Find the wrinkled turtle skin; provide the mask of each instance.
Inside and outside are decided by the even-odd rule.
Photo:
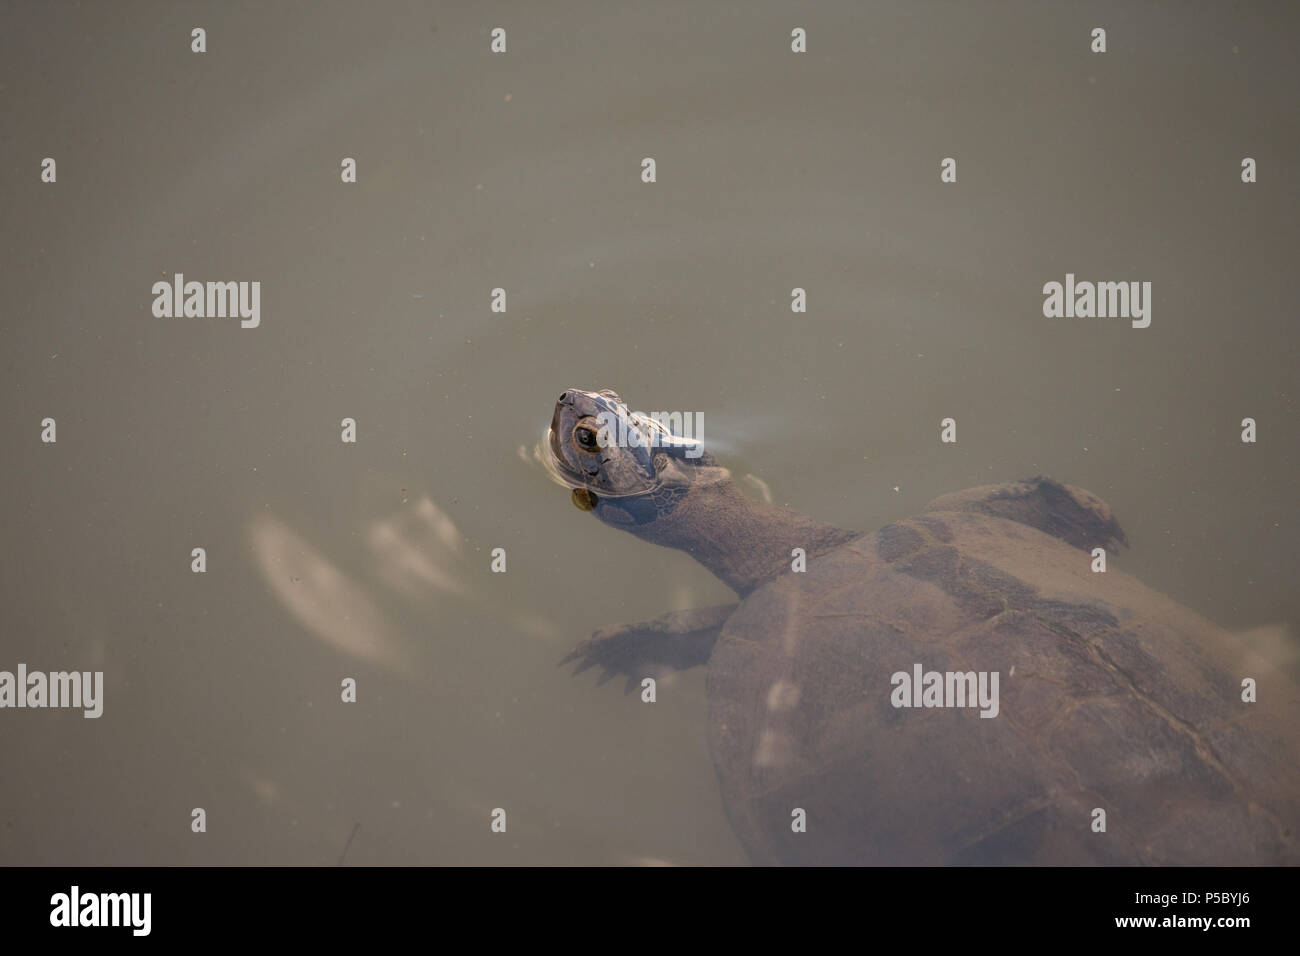
[[[688,551],[739,593],[739,606],[599,633],[570,655],[635,675],[649,659],[680,667],[708,661],[709,741],[727,815],[753,862],[765,864],[1043,865],[1215,865],[1296,863],[1300,812],[1300,691],[1277,670],[1242,647],[1232,635],[1118,570],[1092,571],[1092,548],[1112,549],[1126,540],[1108,507],[1092,494],[1042,477],[942,496],[920,514],[868,534],[842,530],[743,497],[709,453],[688,459],[680,447],[591,449],[585,429],[601,411],[631,415],[614,392],[569,389],[554,409],[550,442],[555,468],[583,510],[649,541]],[[918,664],[926,671],[998,673],[997,716],[981,717],[979,707],[894,707],[891,676]],[[791,572],[793,548],[807,550],[807,572]],[[1256,681],[1258,702],[1242,701],[1244,678]],[[795,811],[804,810],[805,833],[792,828]]]

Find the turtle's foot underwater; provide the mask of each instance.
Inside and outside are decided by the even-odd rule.
[[[685,670],[708,662],[722,626],[738,605],[734,604],[672,612],[651,621],[600,629],[577,645],[560,663],[579,662],[573,673],[580,673],[594,666],[602,667],[601,684],[621,674],[627,677],[624,693],[630,693],[644,677],[656,677],[668,671]]]

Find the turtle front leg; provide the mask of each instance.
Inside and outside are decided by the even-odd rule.
[[[619,674],[626,675],[625,693],[631,691],[643,677],[674,670],[683,670],[707,663],[722,626],[739,605],[732,604],[672,612],[650,621],[598,630],[581,642],[561,661],[561,665],[578,660],[574,675],[598,665],[602,668],[600,683],[604,683]]]

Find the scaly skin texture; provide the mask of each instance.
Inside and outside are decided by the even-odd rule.
[[[793,548],[802,548],[810,559],[845,543],[860,534],[812,520],[800,514],[747,499],[732,483],[715,483],[688,492],[670,509],[651,522],[620,524],[615,515],[620,507],[617,501],[604,502],[597,509],[597,516],[649,542],[685,551],[743,597],[770,580],[791,570]]]

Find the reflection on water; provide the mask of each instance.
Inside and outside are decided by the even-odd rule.
[[[392,634],[381,610],[364,589],[353,582],[326,558],[282,523],[272,518],[261,518],[254,523],[250,531],[257,557],[266,580],[277,597],[304,628],[336,649],[359,659],[379,662],[391,668],[400,668],[406,657],[397,648],[397,637]]]
[[[453,522],[427,497],[421,497],[412,511],[374,522],[366,530],[365,539],[373,554],[376,573],[387,585],[412,597],[429,593],[430,589],[450,594],[463,594],[466,586],[455,577],[454,564],[461,559],[461,538]]]

